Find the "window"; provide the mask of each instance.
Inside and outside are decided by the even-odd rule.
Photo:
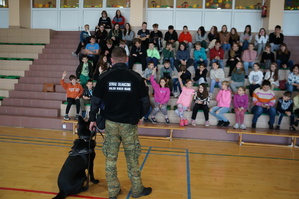
[[[236,0],[235,5],[235,9],[261,9],[262,5],[262,0]]]
[[[177,0],[177,2],[176,7],[179,8],[202,8],[202,0],[187,0],[189,1],[181,0]]]
[[[130,6],[130,0],[107,0],[107,7],[123,8],[127,8],[125,7],[129,8]]]
[[[232,9],[232,0],[206,0],[205,8],[206,6],[206,8],[215,9]]]
[[[173,8],[173,0],[148,0],[148,8]]]
[[[88,8],[101,8],[103,3],[102,0],[84,0],[84,4],[83,7]]]
[[[0,0],[0,8],[8,8],[8,0]]]
[[[56,8],[56,0],[33,0],[32,3],[33,3],[32,7],[35,8]]]
[[[288,10],[299,10],[299,0],[285,0],[285,8],[283,9]]]
[[[60,0],[60,7],[63,8],[74,8],[79,7],[79,0]]]

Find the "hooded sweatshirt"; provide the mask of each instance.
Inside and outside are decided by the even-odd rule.
[[[155,75],[151,75],[150,80],[151,83],[154,90],[154,98],[155,102],[159,103],[160,104],[164,104],[168,102],[170,98],[170,89],[166,87],[160,87],[160,85],[155,81],[154,76]]]
[[[61,86],[66,90],[67,94],[67,98],[71,98],[75,99],[77,97],[81,97],[83,93],[83,87],[80,85],[82,84],[76,83],[76,85],[74,85],[71,83],[65,83],[63,79],[61,79],[60,82]]]
[[[225,90],[221,89],[218,93],[216,97],[216,101],[218,102],[218,107],[225,107],[229,108],[230,107],[231,99],[231,91],[229,89]]]

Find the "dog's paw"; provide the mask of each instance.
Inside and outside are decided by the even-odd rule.
[[[99,180],[93,179],[91,179],[91,182],[94,184],[98,184],[99,182]]]

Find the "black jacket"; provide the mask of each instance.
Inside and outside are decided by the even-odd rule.
[[[171,40],[178,41],[178,36],[176,30],[175,32],[175,29],[171,35],[169,31],[168,30],[165,34],[164,40],[167,42]]]
[[[90,121],[95,121],[95,117],[99,107],[102,102],[104,103],[105,107],[103,112],[103,116],[108,120],[116,122],[125,123],[136,125],[139,121],[140,118],[148,112],[150,104],[148,93],[144,82],[141,76],[137,73],[129,69],[126,64],[122,63],[114,64],[110,71],[106,72],[100,76],[95,87],[91,101]]]
[[[83,63],[79,64],[79,65],[76,70],[76,76],[78,80],[80,77],[81,71],[82,73]],[[88,62],[89,75],[88,73],[89,78],[92,78],[93,71],[93,67],[91,62]]]

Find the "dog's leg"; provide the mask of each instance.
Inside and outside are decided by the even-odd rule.
[[[51,199],[64,199],[68,196],[66,194],[60,191],[54,198]]]
[[[91,156],[90,159],[90,164],[89,162],[90,166],[89,169],[88,173],[89,171],[90,181],[94,184],[98,184],[99,182],[99,180],[96,180],[94,177],[94,172],[93,170],[94,166],[95,152],[90,155]]]

